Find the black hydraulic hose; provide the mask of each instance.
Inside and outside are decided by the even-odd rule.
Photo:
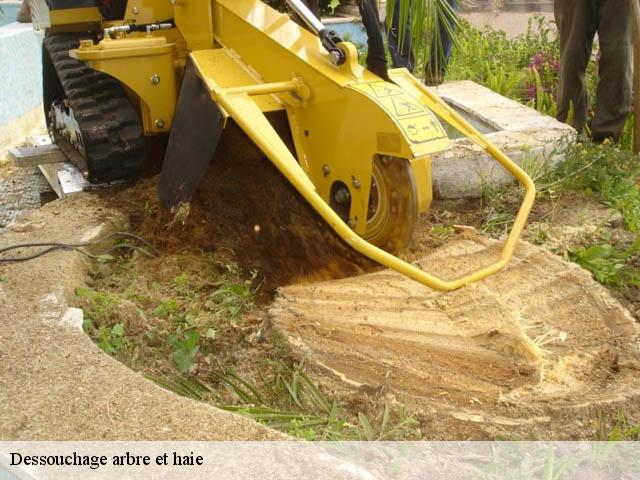
[[[376,0],[358,0],[359,8],[362,19],[368,38],[368,51],[366,63],[369,70],[379,76],[384,80],[389,81],[387,60],[383,34],[380,24],[380,19]]]
[[[148,241],[134,234],[126,232],[116,232],[94,241],[79,243],[43,242],[18,244],[0,248],[0,264],[19,263],[29,261],[40,257],[52,252],[60,250],[67,251],[75,251],[93,259],[97,259],[116,250],[127,249],[141,252],[144,256],[153,257],[160,254]],[[132,245],[122,244],[113,246],[101,254],[97,255],[91,254],[82,248],[97,245],[113,238],[136,240],[147,248],[146,249]],[[33,254],[17,257],[8,257],[1,255],[14,250],[27,249],[34,248],[40,248],[42,249]]]

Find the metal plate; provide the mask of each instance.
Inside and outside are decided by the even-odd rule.
[[[159,187],[160,200],[166,208],[172,209],[183,203],[188,203],[196,192],[197,188],[213,157],[220,139],[223,127],[223,117],[217,106],[212,100],[204,82],[200,79],[191,60],[189,60],[185,74],[161,173]]]

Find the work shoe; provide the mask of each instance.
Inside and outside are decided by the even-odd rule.
[[[23,0],[19,11],[17,15],[17,22],[22,23],[31,23],[32,21],[30,7],[29,0]]]

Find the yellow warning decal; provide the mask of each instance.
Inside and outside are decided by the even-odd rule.
[[[411,143],[419,144],[448,138],[440,123],[432,112],[414,97],[394,84],[386,82],[377,82],[353,85],[352,87],[364,93],[385,109],[395,121]]]

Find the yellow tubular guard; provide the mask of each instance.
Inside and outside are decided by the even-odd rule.
[[[262,86],[257,93],[244,88],[218,89],[210,85],[212,97],[225,112],[230,115],[281,172],[343,240],[361,254],[385,266],[411,278],[431,288],[442,291],[453,291],[475,282],[482,280],[504,268],[512,257],[535,199],[536,192],[534,183],[524,171],[490,142],[447,104],[429,91],[414,77],[397,72],[390,72],[400,84],[404,81],[411,81],[424,95],[429,107],[444,120],[469,138],[494,158],[524,186],[525,197],[515,220],[513,228],[503,248],[500,258],[497,262],[471,274],[449,281],[438,278],[369,243],[355,233],[333,210],[316,191],[314,186],[302,169],[264,117],[249,95],[269,91],[270,86],[279,91],[285,88],[284,84]],[[265,122],[256,122],[257,117],[263,117]],[[293,88],[292,84],[285,87]]]

